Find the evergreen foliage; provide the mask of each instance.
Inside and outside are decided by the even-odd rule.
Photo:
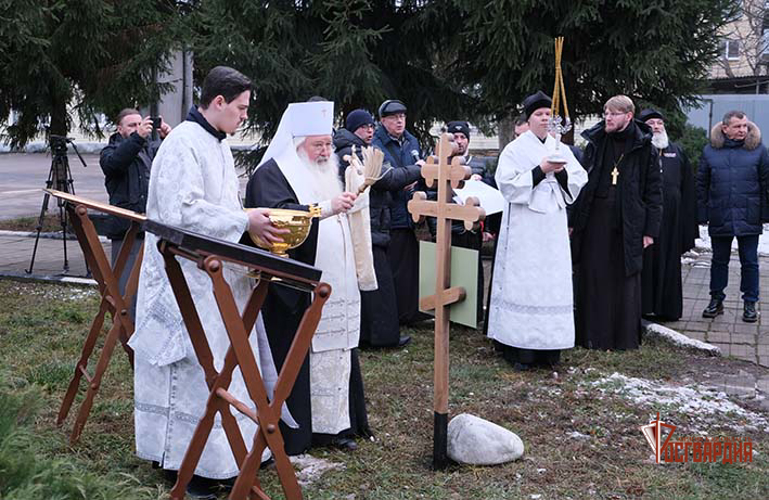
[[[34,433],[34,420],[43,404],[44,395],[38,387],[29,387],[22,390],[10,390],[4,378],[0,374],[0,498],[11,500],[52,499],[87,499],[101,500],[150,498],[151,489],[139,486],[136,481],[125,475],[119,479],[112,475],[99,475],[85,471],[82,466],[72,461],[41,456],[36,450],[40,448],[40,440],[45,438]]]
[[[424,137],[437,116],[452,118],[474,112],[466,95],[452,87],[449,76],[441,72],[439,60],[441,38],[436,33],[442,26],[423,16],[425,2],[373,0],[278,1],[212,0],[201,4],[193,17],[194,49],[198,80],[216,64],[229,64],[251,77],[256,84],[248,126],[264,132],[264,145],[274,133],[287,103],[306,100],[316,94],[336,102],[339,121],[352,109],[365,108],[375,114],[380,103],[386,99],[395,98],[404,101],[409,109],[409,127]]]
[[[362,107],[374,112],[383,99],[398,98],[408,105],[409,128],[424,142],[429,127],[436,121],[467,119],[489,130],[488,125],[516,113],[522,98],[537,89],[553,91],[553,37],[566,36],[563,67],[570,112],[575,117],[599,112],[605,99],[620,92],[671,111],[691,102],[700,91],[708,68],[716,59],[720,39],[715,35],[735,15],[736,3],[731,0],[592,0],[581,2],[518,0],[210,0],[204,1],[79,0],[0,0],[0,117],[15,109],[17,121],[5,130],[7,142],[22,146],[49,120],[51,133],[64,134],[70,127],[69,103],[87,129],[100,134],[94,112],[114,113],[125,105],[150,103],[164,88],[153,83],[152,74],[165,68],[167,53],[183,44],[193,49],[197,83],[214,65],[231,64],[256,82],[248,126],[263,133],[261,145],[268,143],[287,104],[320,95],[336,102],[339,121],[350,110]]]
[[[166,69],[168,52],[180,40],[180,18],[175,0],[44,0],[32,2],[25,0],[0,0],[0,117],[6,118],[12,109],[16,114],[11,125],[0,124],[3,139],[13,147],[22,146],[42,131],[65,136],[72,126],[72,114],[77,113],[82,129],[101,137],[102,133],[97,116],[98,111],[113,117],[123,107],[148,104],[169,88],[154,83],[153,74]]]
[[[718,40],[716,35],[734,14],[737,3],[730,0],[638,0],[566,2],[557,1],[450,0],[448,9],[456,13],[459,28],[446,43],[454,59],[449,64],[449,72],[457,77],[464,88],[476,90],[486,110],[498,118],[509,116],[525,96],[538,90],[552,92],[554,77],[553,37],[564,36],[563,69],[570,112],[575,116],[600,113],[603,103],[614,94],[625,94],[636,100],[646,100],[664,108],[678,109],[680,103],[688,104],[701,89],[708,67],[717,60]],[[441,10],[443,2],[430,2],[428,9]]]

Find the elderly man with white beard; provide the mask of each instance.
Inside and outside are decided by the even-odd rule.
[[[642,313],[655,319],[675,321],[682,316],[683,303],[682,296],[681,255],[693,247],[698,234],[697,215],[697,203],[694,172],[684,151],[679,145],[669,141],[665,126],[665,118],[659,110],[647,109],[639,113],[639,119],[652,129],[652,145],[658,150],[658,162],[662,179],[663,205],[661,224],[659,234],[655,244],[645,249],[642,272]]]
[[[323,270],[322,279],[333,287],[331,297],[325,305],[310,350],[287,402],[292,415],[299,425],[298,430],[281,423],[287,454],[301,454],[311,446],[333,445],[349,451],[358,448],[352,437],[369,435],[362,383],[357,351],[360,329],[360,300],[350,227],[347,213],[361,208],[353,193],[343,191],[338,175],[338,161],[332,150],[332,131],[333,103],[321,101],[290,104],[284,113],[275,136],[247,187],[246,207],[282,208],[308,211],[314,204],[320,208],[320,220],[315,219],[308,237],[304,243],[289,253],[290,257],[315,266]],[[304,311],[310,304],[310,295],[284,286],[271,285],[262,312],[266,331],[277,367],[282,366]]]

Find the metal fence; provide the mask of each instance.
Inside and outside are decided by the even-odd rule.
[[[707,130],[709,136],[711,128],[722,120],[725,113],[732,110],[737,110],[745,112],[750,120],[757,124],[760,130],[769,133],[769,95],[735,94],[711,94],[702,96],[698,107],[684,109],[689,123]]]

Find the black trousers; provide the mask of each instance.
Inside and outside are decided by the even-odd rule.
[[[426,316],[418,311],[419,257],[419,245],[413,230],[409,229],[391,229],[390,234],[391,239],[387,254],[392,272],[396,297],[399,324],[410,324],[421,320]]]
[[[378,289],[374,291],[361,291],[361,321],[360,342],[361,346],[384,347],[393,347],[397,345],[400,337],[399,323],[398,316],[393,312],[398,310],[395,287],[386,247],[373,246],[373,259]]]

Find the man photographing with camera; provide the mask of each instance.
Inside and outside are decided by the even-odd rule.
[[[142,117],[138,110],[126,107],[116,117],[117,131],[110,137],[108,145],[102,150],[100,157],[100,165],[105,175],[105,185],[109,195],[109,204],[141,213],[145,212],[151,164],[162,140],[171,132],[171,127],[159,117]],[[112,241],[112,263],[116,260],[126,232],[130,223],[116,217],[109,216],[105,233]],[[119,280],[120,291],[123,293],[137,254],[144,242],[143,233],[137,236],[130,253],[129,259]],[[160,140],[152,140],[153,129],[157,130]],[[133,316],[134,306],[131,310]]]

